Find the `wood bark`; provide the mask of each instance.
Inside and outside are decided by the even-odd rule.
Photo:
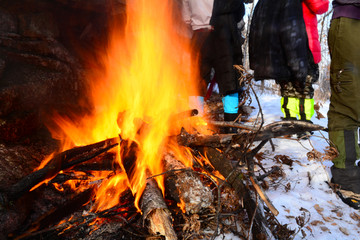
[[[46,179],[50,179],[57,175],[59,171],[68,169],[72,167],[77,164],[87,161],[101,154],[118,145],[118,143],[116,143],[116,139],[112,139],[104,140],[104,141],[92,144],[86,146],[73,148],[58,154],[54,157],[42,168],[38,170],[31,173],[12,186],[11,186],[9,190],[4,193],[0,193],[1,204],[4,205],[8,204],[11,201],[15,201],[32,188]]]
[[[266,236],[266,239],[272,239],[273,237],[271,231],[268,229],[268,225],[263,213],[257,208],[257,205],[243,181],[243,175],[242,171],[238,168],[234,168],[229,160],[222,154],[217,150],[213,148],[207,147],[203,149],[207,154],[208,158],[213,166],[217,170],[226,178],[228,182],[235,190],[244,201],[244,206],[250,219],[254,218],[254,222],[252,231],[254,239],[258,239],[259,235]]]
[[[186,166],[170,154],[166,154],[164,160],[164,167],[167,172],[165,180],[166,189],[175,200],[179,203],[183,203],[183,210],[187,213],[193,214],[198,213],[202,210],[209,208],[213,204],[214,198],[212,192],[209,186],[204,185],[199,176],[199,175],[194,173],[191,169],[185,170]],[[175,171],[179,169],[183,171]]]
[[[253,139],[253,141],[265,141],[274,138],[298,133],[302,133],[308,131],[316,131],[325,129],[322,126],[300,121],[279,121],[267,125],[259,129],[254,127],[248,126],[241,124],[229,122],[212,122],[213,124],[215,123],[222,127],[234,127],[244,130],[237,134],[229,134],[207,135],[195,135],[182,131],[180,135],[177,136],[177,140],[180,145],[192,147],[206,146],[211,147],[220,147],[228,144],[232,142],[234,144],[242,142],[244,136],[249,139]]]
[[[156,183],[153,179],[148,179],[146,187],[143,193],[141,198],[140,205],[143,215],[143,224],[147,224],[148,229],[151,234],[156,235],[160,234],[160,235],[164,236],[166,240],[176,240],[177,238],[176,234],[172,226],[172,219],[170,211],[168,209],[161,192],[158,187]]]
[[[146,225],[148,229],[150,234],[155,235],[159,234],[165,237],[166,240],[176,240],[177,238],[176,234],[172,226],[172,220],[170,211],[168,209],[162,194],[157,184],[153,178],[149,178],[146,183],[146,186],[140,200],[140,207],[142,214],[143,221],[143,225],[147,224]],[[127,140],[123,140],[121,143],[121,157],[125,171],[127,175],[130,182],[131,182],[134,175],[134,171],[136,171],[136,167],[138,159],[137,157],[140,150],[139,145],[135,141]]]

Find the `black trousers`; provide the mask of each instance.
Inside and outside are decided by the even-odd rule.
[[[204,97],[206,93],[206,87],[211,80],[211,70],[215,69],[215,75],[219,88],[220,95],[225,95],[239,91],[239,84],[237,71],[234,69],[233,65],[238,64],[242,64],[242,60],[241,39],[240,34],[234,35],[234,26],[229,24],[228,25],[224,24],[223,26],[215,26],[215,30],[201,30],[195,31],[192,40],[192,46],[194,51],[198,54],[197,57],[199,66],[199,70],[201,85],[201,93]]]

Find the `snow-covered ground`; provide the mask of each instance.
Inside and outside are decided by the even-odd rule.
[[[306,224],[296,235],[294,239],[324,239],[328,240],[337,239],[360,239],[360,211],[351,208],[343,202],[329,187],[325,181],[329,181],[331,177],[330,168],[332,164],[330,160],[308,160],[307,153],[313,149],[323,154],[325,149],[329,145],[326,140],[328,137],[327,133],[323,131],[317,131],[309,140],[273,139],[275,147],[275,151],[273,152],[270,144],[266,144],[263,150],[265,158],[261,162],[263,166],[269,169],[274,165],[279,163],[274,160],[274,155],[287,155],[294,161],[292,166],[283,164],[283,168],[285,176],[277,180],[276,184],[272,183],[266,193],[279,213],[277,217],[280,223],[287,224],[290,229],[298,230],[299,226],[296,222],[296,217],[304,216]],[[279,121],[282,114],[280,107],[280,97],[275,94],[267,93],[257,93],[264,116],[265,125],[275,121]],[[317,119],[315,114],[312,120],[314,123],[327,127],[327,114],[329,102],[321,104],[320,112],[326,118]],[[258,112],[257,102],[254,98],[252,104],[256,109],[254,115]]]

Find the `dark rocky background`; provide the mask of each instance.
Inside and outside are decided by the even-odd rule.
[[[123,19],[125,9],[124,0],[0,0],[0,142],[9,142],[18,141],[33,134],[42,127],[47,115],[51,111],[75,107],[84,87],[84,74],[86,68],[93,67],[96,62],[97,54],[106,48],[109,18]]]
[[[65,112],[69,110],[77,112],[84,110],[79,108],[78,101],[87,97],[82,93],[85,88],[85,73],[90,68],[96,67],[97,54],[106,49],[106,45],[110,18],[118,19],[121,23],[125,18],[125,4],[123,0],[0,0],[0,192],[4,191],[35,169],[43,159],[57,148],[57,142],[53,140],[45,124],[52,111]],[[0,239],[20,226],[29,215],[29,211],[33,211],[35,205],[27,206],[20,202],[13,205],[11,210],[7,209],[6,214],[2,214],[2,207],[0,203]]]

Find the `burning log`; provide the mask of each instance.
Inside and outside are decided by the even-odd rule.
[[[59,154],[54,157],[42,168],[38,170],[31,173],[12,186],[9,190],[4,193],[0,194],[1,205],[6,205],[10,202],[16,200],[22,196],[35,186],[45,180],[50,179],[57,175],[59,171],[68,169],[78,164],[89,160],[101,154],[118,145],[113,138],[96,143],[81,147],[77,147],[63,152]]]
[[[160,190],[158,188],[156,182],[152,179],[147,180],[147,184],[142,196],[141,202],[140,204],[143,215],[143,224],[148,223],[148,229],[151,234],[155,235],[159,234],[165,237],[166,240],[176,240],[177,238],[176,234],[172,226],[172,221],[171,214],[167,207]]]
[[[140,208],[143,215],[143,225],[147,224],[148,229],[149,233],[155,235],[159,234],[163,236],[168,240],[173,240],[177,239],[176,234],[172,226],[172,220],[170,211],[168,209],[161,192],[158,187],[154,179],[150,177],[147,181],[145,189],[141,197],[140,204]],[[136,163],[138,159],[138,154],[140,150],[138,145],[135,141],[123,140],[121,143],[121,156],[125,170],[130,182],[131,182],[134,175]]]
[[[185,165],[179,161],[173,156],[169,154],[167,154],[164,159],[164,166],[166,170],[170,171],[170,173],[166,174],[166,185],[169,190],[170,194],[176,201],[182,205],[184,211],[191,214],[198,213],[203,209],[206,209],[210,207],[214,200],[210,187],[204,185],[202,181],[200,180],[199,175],[195,174],[192,170],[186,171],[180,171],[176,173],[171,173],[171,171],[185,169]]]
[[[90,200],[94,192],[94,187],[91,187],[83,192],[76,194],[60,206],[57,207],[46,213],[40,217],[34,222],[29,226],[23,226],[24,229],[28,228],[27,232],[18,235],[16,239],[21,239],[25,238],[34,237],[40,234],[36,231],[46,229],[50,226],[54,224],[56,225],[61,220],[65,217],[80,209]]]

